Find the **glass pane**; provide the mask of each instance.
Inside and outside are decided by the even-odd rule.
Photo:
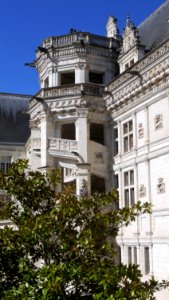
[[[134,247],[134,264],[137,264],[137,249],[138,248]]]
[[[117,155],[118,153],[118,142],[115,142],[114,147],[114,155]]]
[[[145,274],[148,274],[150,271],[150,267],[149,252],[149,247],[145,247],[145,252],[144,250],[145,254],[144,252],[145,256]]]
[[[128,179],[129,175],[128,172],[125,172],[124,175],[124,185],[127,186],[129,185],[129,177]]]
[[[129,122],[129,130],[130,132],[133,131],[133,124],[132,120],[130,121]]]
[[[129,191],[127,188],[124,193],[125,203],[125,207],[129,207]]]
[[[130,191],[130,200],[131,206],[134,205],[134,201],[135,203],[134,198],[134,188],[131,188]]]
[[[124,134],[128,133],[128,123],[125,123],[123,126],[123,132]]]
[[[134,171],[132,169],[130,172],[130,185],[134,185]]]
[[[116,129],[118,128],[114,129],[114,138],[117,139],[118,137],[118,129]]]
[[[5,163],[0,163],[0,171],[5,172]]]
[[[125,137],[124,140],[124,152],[127,152],[128,150],[128,137]]]
[[[114,175],[114,186],[116,189],[119,188],[118,175]]]
[[[129,137],[129,149],[132,149],[133,147],[133,134],[130,134]]]
[[[132,248],[130,247],[128,247],[128,264],[131,264],[132,262]]]

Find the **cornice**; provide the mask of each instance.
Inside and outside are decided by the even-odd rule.
[[[108,110],[118,110],[125,106],[133,101],[140,99],[143,95],[147,94],[151,94],[158,91],[162,89],[162,87],[166,85],[166,79],[169,75],[169,40],[168,40],[156,49],[150,53],[139,62],[132,68],[126,71],[120,76],[110,84],[107,86],[107,90],[110,96],[105,97],[106,104]]]

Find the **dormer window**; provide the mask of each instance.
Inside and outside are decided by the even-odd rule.
[[[119,59],[120,73],[124,72],[124,71],[133,66],[135,62],[142,58],[145,53],[144,48],[140,43],[139,38],[139,34],[138,30],[134,25],[132,21],[131,21],[129,17],[127,17],[126,23],[126,27],[122,35],[123,40],[121,50],[121,54],[119,57]]]

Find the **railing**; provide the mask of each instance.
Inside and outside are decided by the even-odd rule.
[[[36,97],[43,98],[59,97],[68,96],[81,95],[82,91],[84,93],[93,95],[98,96],[102,96],[102,92],[104,91],[104,87],[103,86],[99,86],[91,83],[87,83],[83,84],[74,84],[61,86],[48,88],[42,89],[35,95],[35,97],[34,99],[33,97],[30,103],[30,108],[34,106],[37,103],[36,98]]]
[[[96,45],[99,46],[109,48],[111,40],[108,38],[103,36],[93,35],[88,33],[82,32],[74,32],[74,33],[67,35],[55,37],[51,37],[44,40],[43,43],[43,47],[44,47],[48,48],[52,46],[56,48],[62,46],[72,45],[74,43],[82,41],[86,44]]]
[[[63,151],[67,152],[78,151],[78,142],[74,140],[70,140],[57,138],[49,138],[49,151],[55,150],[58,151]]]

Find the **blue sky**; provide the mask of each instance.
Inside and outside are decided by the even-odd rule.
[[[24,66],[25,62],[32,62],[35,58],[35,50],[41,43],[43,39],[49,36],[55,36],[69,33],[69,28],[75,28],[80,30],[102,35],[106,34],[105,26],[109,15],[115,16],[118,20],[118,25],[121,33],[125,25],[126,17],[128,14],[136,26],[140,23],[166,0],[77,0],[4,0],[0,0],[0,92],[29,94],[33,96],[39,89],[38,75],[35,69]]]

